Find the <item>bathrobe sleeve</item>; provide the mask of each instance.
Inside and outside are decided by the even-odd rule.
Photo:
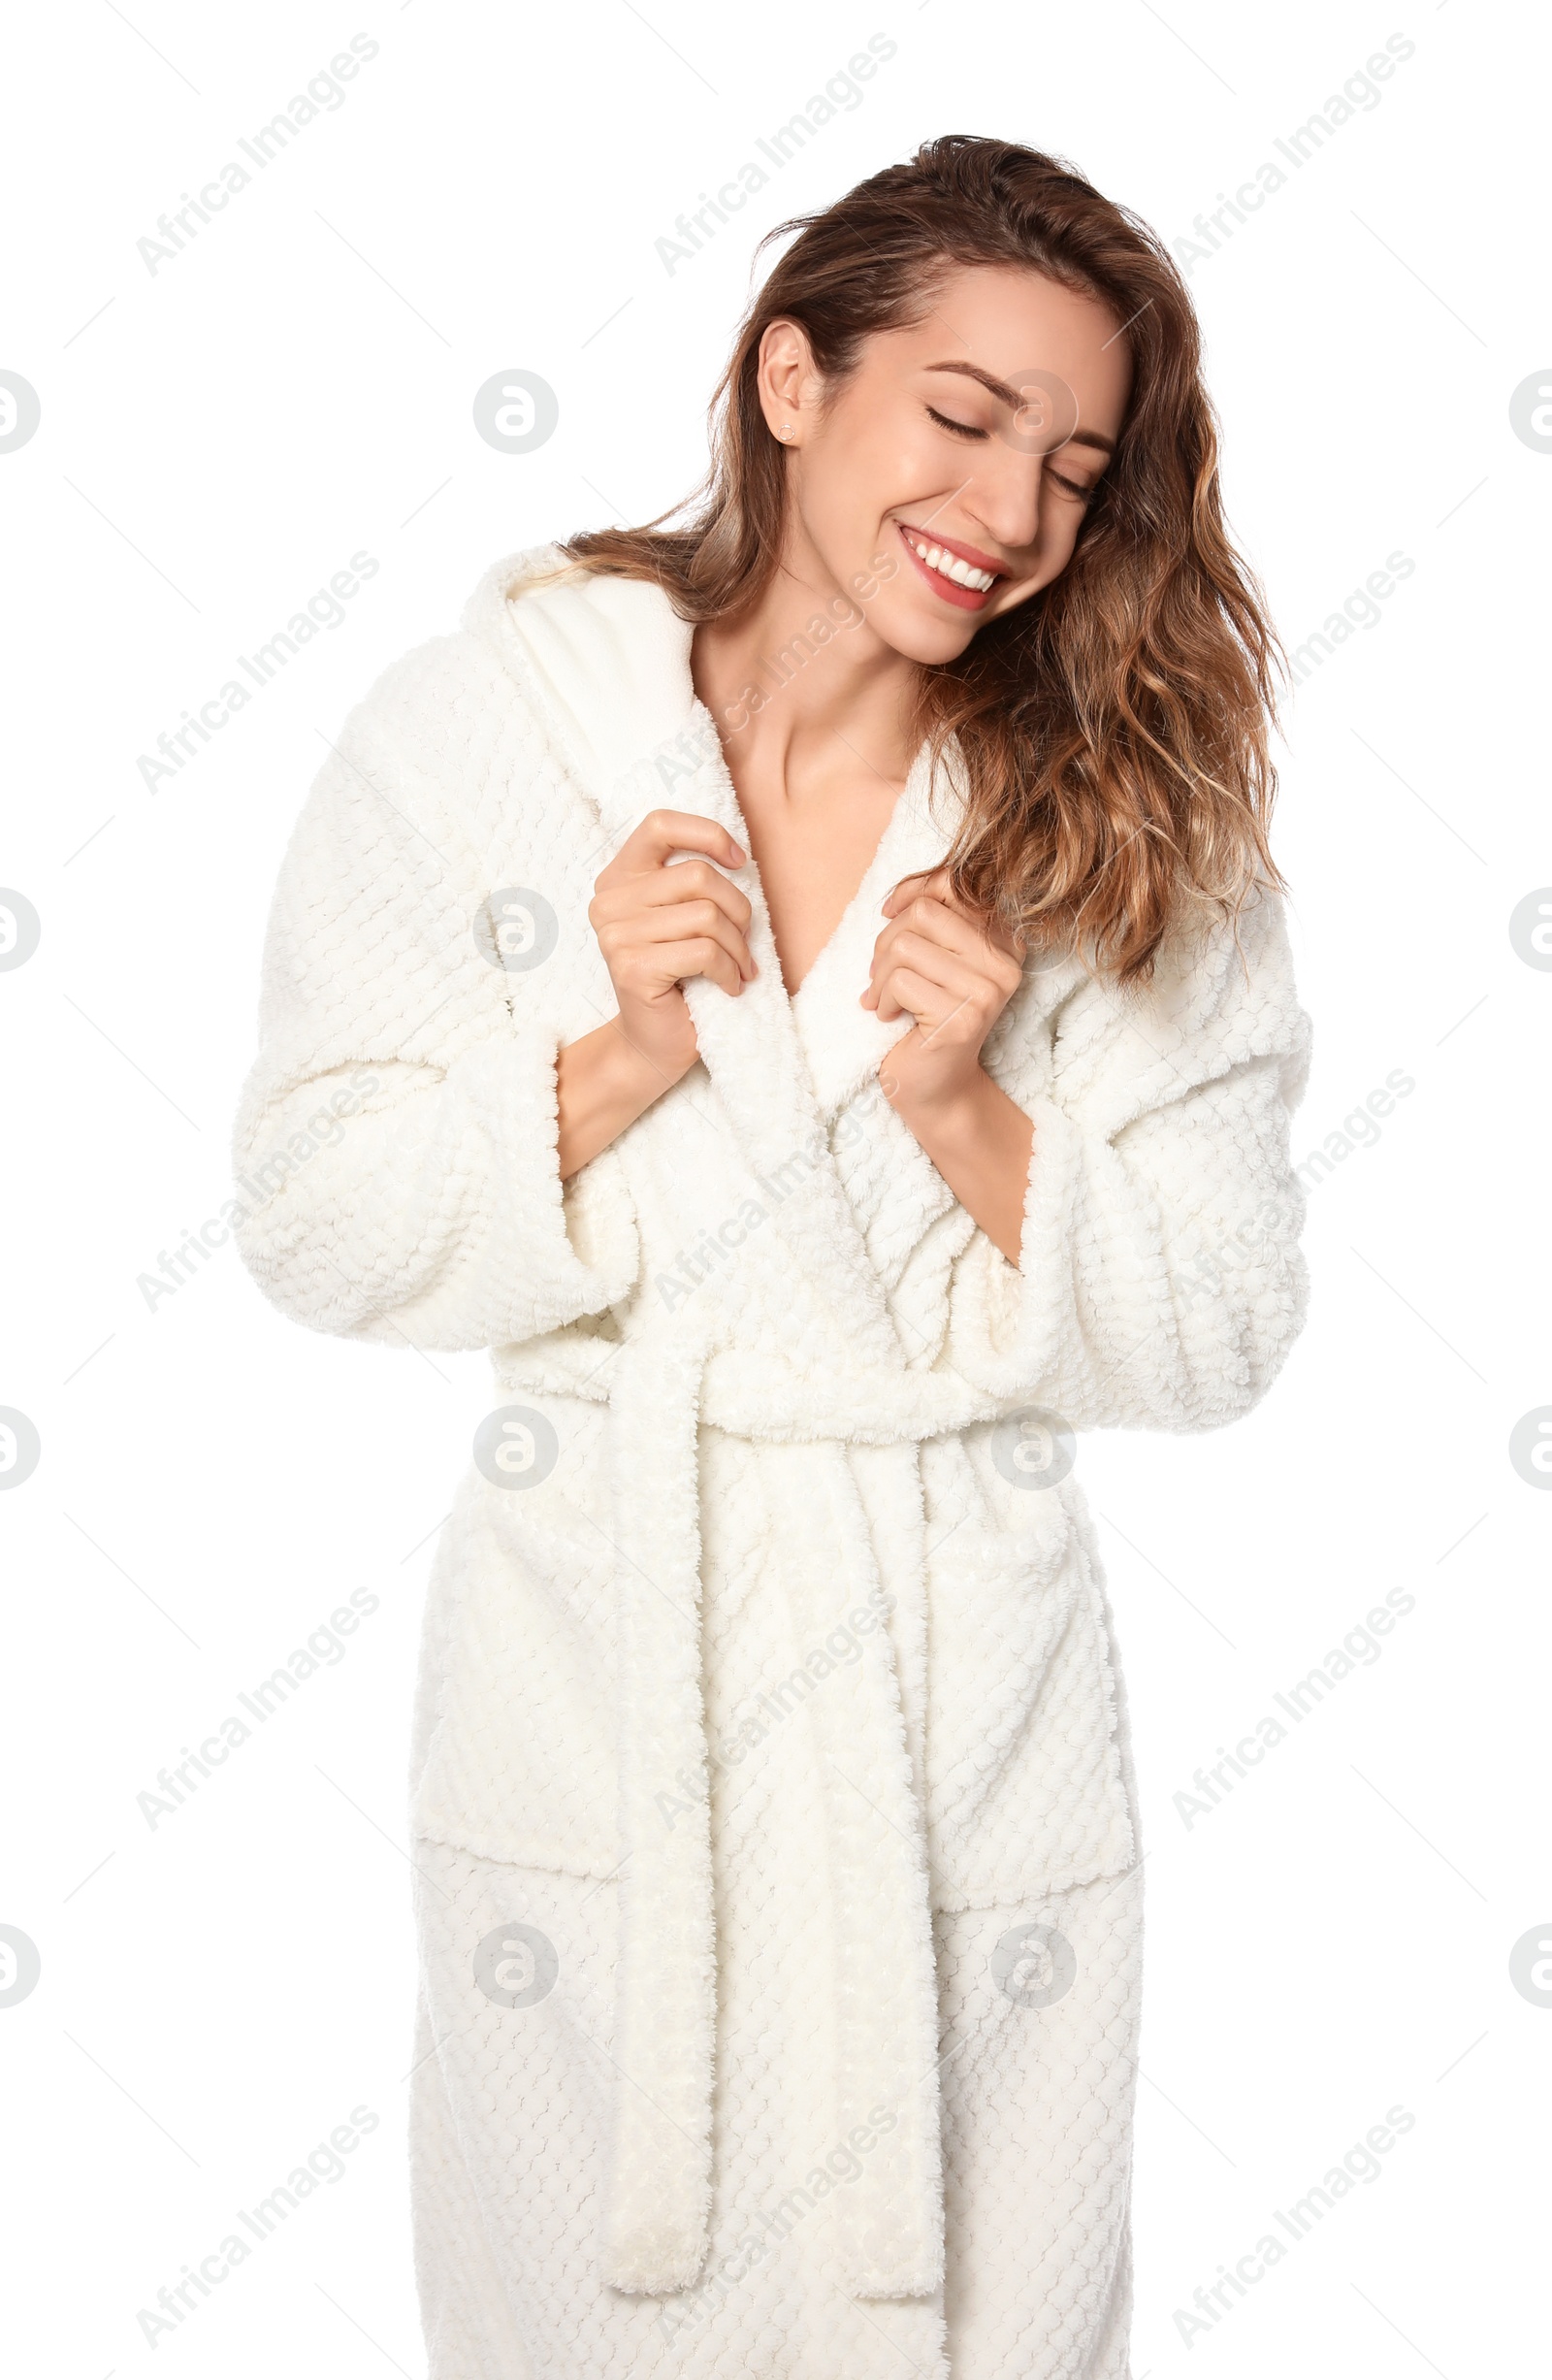
[[[469,1350],[524,1342],[618,1302],[636,1279],[639,1253],[630,1202],[610,1151],[563,1190],[557,1164],[556,1051],[598,1019],[565,1028],[559,1013],[588,958],[575,925],[589,897],[561,828],[573,794],[540,776],[554,767],[523,720],[505,716],[450,639],[398,666],[350,718],[311,790],[285,857],[268,927],[260,1012],[260,1053],[243,1089],[233,1144],[242,1220],[234,1232],[252,1276],[285,1314],[308,1326],[389,1343]],[[483,911],[494,890],[516,885],[539,891],[558,920],[558,950],[540,965],[511,973],[497,962]]]
[[[951,1291],[948,1358],[977,1386],[1029,1398],[1079,1427],[1136,1425],[1181,1430],[1216,1427],[1246,1412],[1270,1385],[1304,1320],[1308,1281],[1298,1243],[1305,1202],[1289,1157],[1289,1118],[1306,1086],[1310,1024],[1297,1002],[1281,903],[1265,896],[1190,951],[1175,950],[1145,994],[1125,995],[1086,978],[1020,1039],[1016,1001],[993,1074],[1030,1114],[1035,1128],[1018,1267],[1011,1266],[979,1227],[956,1263]]]

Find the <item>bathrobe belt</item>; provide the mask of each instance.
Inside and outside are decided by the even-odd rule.
[[[605,2236],[605,2278],[617,2288],[660,2296],[695,2286],[706,2261],[712,2204],[717,1956],[710,1841],[709,1764],[701,1688],[698,1423],[799,1446],[804,1492],[782,1511],[783,1548],[816,1643],[880,1581],[871,1534],[840,1442],[860,1436],[894,1448],[902,1470],[894,1510],[922,1511],[912,1442],[1002,1410],[954,1377],[878,1370],[816,1384],[778,1356],[708,1352],[678,1333],[633,1342],[610,1367],[609,1396],[621,1614],[621,1925],[613,2055],[618,2072]],[[855,2297],[906,2298],[933,2294],[943,2279],[943,2233],[936,1991],[926,1849],[889,1632],[881,1629],[806,1707],[820,1756],[837,1958],[832,1975],[814,1982],[834,1995],[831,2022],[815,2021],[815,2044],[835,2043],[836,2102],[831,2148],[850,2144],[861,2171],[827,2201],[846,2286]],[[805,2176],[772,2176],[775,2201]]]

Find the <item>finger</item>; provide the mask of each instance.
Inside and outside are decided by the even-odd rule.
[[[753,914],[750,899],[727,874],[704,860],[687,860],[629,876],[597,895],[598,904],[610,903],[614,915],[634,908],[703,899],[714,900],[740,929],[746,928]]]
[[[922,927],[917,924],[918,904],[883,929],[875,944],[869,977],[875,986],[884,973],[903,961],[958,996],[974,993],[988,999],[997,1010],[1006,1005],[1022,974],[1016,962],[992,950],[973,932],[938,935],[937,920],[948,915],[940,910]]]
[[[731,997],[741,994],[743,980],[739,968],[719,941],[708,935],[660,946],[654,955],[656,963],[671,965],[676,980],[682,982],[699,975],[716,984]]]
[[[751,979],[758,969],[748,950],[747,933],[753,913],[750,902],[730,880],[706,863],[689,862],[630,877],[618,885],[598,891],[588,908],[588,919],[601,946],[605,935],[645,929],[649,919],[659,919],[654,933],[682,936],[692,929],[689,912],[696,929],[713,914],[737,937],[744,970]]]
[[[950,999],[984,998],[1002,1004],[1002,990],[989,979],[986,970],[910,928],[897,933],[884,963],[890,972],[907,966]]]
[[[728,866],[742,866],[748,857],[731,835],[714,821],[697,814],[660,809],[648,813],[636,826],[598,880],[599,884],[615,881],[620,876],[662,865],[673,850],[700,852]]]
[[[611,969],[633,951],[651,951],[658,964],[664,945],[677,945],[692,937],[718,942],[745,981],[753,978],[756,968],[743,933],[710,899],[647,910],[595,928],[599,948]]]
[[[880,987],[877,1013],[886,1022],[907,1013],[916,1020],[925,1039],[942,1030],[953,1017],[974,1006],[968,998],[958,998],[909,965],[893,967]]]
[[[1003,925],[957,902],[951,890],[947,871],[941,870],[924,879],[907,879],[894,889],[882,906],[885,917],[892,920],[902,915],[916,903],[929,904],[958,929],[1016,961],[1022,957],[1014,934]]]
[[[1021,961],[987,939],[977,924],[934,901],[917,898],[909,903],[882,931],[875,948],[875,964],[889,961],[905,936],[914,934],[922,944],[939,948],[992,984],[1003,1003],[1015,994],[1022,977]]]

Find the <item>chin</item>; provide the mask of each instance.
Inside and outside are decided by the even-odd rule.
[[[982,620],[973,614],[962,621],[918,615],[901,605],[883,619],[875,607],[870,621],[875,632],[888,646],[902,657],[921,666],[939,666],[954,659],[965,650]]]

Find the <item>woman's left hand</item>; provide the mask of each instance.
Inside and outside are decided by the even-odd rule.
[[[1018,987],[1023,970],[1011,934],[967,912],[951,895],[946,869],[904,882],[883,906],[888,922],[875,944],[868,988],[860,999],[886,1023],[910,1013],[915,1028],[894,1044],[880,1070],[884,1090],[895,1105],[919,1111],[951,1107],[977,1089],[981,1051],[992,1026]]]

